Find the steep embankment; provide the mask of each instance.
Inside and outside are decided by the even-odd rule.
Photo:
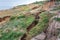
[[[20,6],[15,7],[13,9],[10,9],[10,10],[5,10],[5,11],[0,12],[2,18],[0,18],[0,23],[4,23],[4,24],[0,25],[0,29],[1,30],[0,33],[2,33],[0,35],[1,40],[31,40],[32,37],[34,38],[32,40],[55,40],[56,37],[56,34],[55,33],[56,31],[55,31],[55,26],[54,25],[57,25],[58,23],[56,21],[53,20],[54,21],[50,20],[50,18],[53,19],[53,18],[51,18],[53,16],[53,14],[49,13],[52,6],[53,7],[55,5],[55,2],[54,1],[48,2],[42,5],[39,5],[39,4],[29,4],[29,5],[23,5],[23,6],[21,6],[21,9]],[[35,36],[39,34],[40,35],[35,38]],[[4,15],[2,14],[1,13],[4,13]],[[6,21],[7,23],[3,22]],[[50,21],[52,21],[51,23]],[[9,15],[7,16],[7,15]],[[50,25],[48,26],[48,25]],[[2,31],[2,30],[4,30]],[[12,14],[13,13],[13,14]],[[59,15],[60,16],[60,15]],[[8,22],[7,22],[8,21]],[[50,23],[49,23],[50,22]],[[56,23],[56,24],[55,23]]]
[[[59,8],[59,2],[58,5],[57,5],[57,2],[55,3],[55,2],[53,2],[54,3],[53,5],[51,6],[52,8],[49,7],[49,9],[47,9],[48,7],[46,7],[47,11],[51,12],[52,11],[52,13],[56,14],[56,16],[54,16],[49,20],[49,26],[48,27],[47,30],[45,30],[46,31],[38,35],[30,40],[60,40],[59,37],[57,37],[59,32],[58,30],[60,29],[60,22],[58,22],[59,21],[59,19],[54,20],[54,18],[56,18],[56,17],[59,18],[60,17],[60,13],[58,8]],[[51,4],[49,3],[46,5],[45,6],[48,6],[48,4]],[[56,4],[55,6],[54,4]],[[51,11],[50,9],[52,9]],[[58,20],[58,21],[55,21]],[[53,8],[53,7],[55,7]],[[55,10],[55,9],[57,9]],[[55,12],[55,11],[57,11]],[[57,7],[56,7],[57,6]],[[58,7],[58,8],[57,8]],[[54,10],[54,11],[53,10]],[[58,29],[58,30],[57,29]]]
[[[43,10],[46,10],[46,11],[49,10],[49,8],[50,6],[54,5],[54,2],[49,2],[43,6],[42,6],[43,7]],[[24,35],[21,40],[29,40],[25,38],[27,37],[27,34],[24,34]],[[36,24],[33,22],[33,24],[31,25],[28,28],[32,27],[32,25],[33,25],[33,27],[36,26],[39,23]],[[37,16],[42,13],[43,11],[40,10],[40,11],[38,9],[40,9],[38,8],[36,10],[38,10],[40,13]],[[33,10],[32,12],[35,12],[35,14],[37,14],[37,12]],[[29,35],[29,31],[27,30]],[[44,9],[47,8],[47,9]],[[31,30],[31,29],[28,29]],[[39,22],[37,21],[37,22]],[[46,7],[45,7],[46,6]],[[41,8],[41,7],[40,8]],[[35,16],[36,17],[36,16]]]

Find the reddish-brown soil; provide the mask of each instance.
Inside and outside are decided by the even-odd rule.
[[[2,18],[0,18],[0,22],[2,22],[6,20],[8,18],[10,18],[10,16],[6,16]]]

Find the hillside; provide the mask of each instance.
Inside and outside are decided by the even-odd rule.
[[[1,10],[0,13],[0,40],[60,40],[59,36],[60,34],[60,1],[59,0],[57,1],[52,0],[54,1],[45,1],[35,2],[30,4],[24,5],[20,5],[7,10]]]

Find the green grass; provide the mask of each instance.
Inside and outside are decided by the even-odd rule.
[[[53,19],[60,22],[60,18],[55,18]]]
[[[37,4],[42,5],[44,4],[44,1],[36,2],[38,1],[34,2],[33,4]]]
[[[33,20],[34,22],[34,16],[32,15],[27,16],[21,15],[19,16],[12,16],[9,21],[10,22],[5,23],[5,24],[0,26],[1,27],[0,30],[0,40],[17,40],[26,32],[26,28],[32,23]],[[21,31],[22,30],[24,31]]]
[[[7,32],[5,32],[1,34],[2,36],[1,35],[0,40],[18,40],[21,35],[22,37],[23,33],[18,31],[16,32],[15,32],[11,30],[12,31],[5,33]]]
[[[42,32],[43,30],[44,32],[44,28],[45,30],[48,26],[49,19],[54,15],[52,15],[46,12],[44,12],[40,14],[40,21],[39,22],[35,27],[30,30],[29,35],[32,37]]]
[[[26,29],[35,19],[36,18],[32,15],[27,16],[23,15],[18,15],[20,16],[11,16],[10,20],[6,23],[2,25],[0,25],[1,29],[0,27],[0,40],[17,40],[22,36],[23,36],[24,33],[26,33]],[[53,16],[52,15],[46,12],[44,12],[39,15],[40,17],[39,22],[35,27],[30,30],[29,34],[30,36],[34,36],[40,33],[48,26],[49,18]],[[22,30],[22,31],[21,32],[21,30]]]
[[[55,11],[60,10],[60,6],[56,7],[51,11]]]

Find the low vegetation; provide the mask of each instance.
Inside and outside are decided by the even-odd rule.
[[[34,28],[33,27],[29,33],[30,36],[32,37],[40,33],[45,30],[48,26],[49,19],[53,16],[53,15],[47,12],[44,12],[39,15],[40,17],[39,22]]]
[[[20,16],[12,16],[9,21],[10,22],[5,23],[4,25],[0,26],[1,27],[0,30],[0,40],[17,40],[26,32],[26,28],[31,24],[34,19],[34,16],[33,15],[27,16],[22,15]]]
[[[22,5],[12,8],[12,12],[10,9],[8,12],[2,12],[4,13],[8,13],[6,14],[10,13],[14,14],[9,16],[11,16],[9,21],[1,25],[0,26],[0,40],[19,40],[27,31],[28,26],[35,20],[35,16],[37,16],[33,14],[31,15],[32,14],[28,15],[28,13],[33,9],[28,8],[30,7],[25,5]],[[27,34],[29,36],[26,36],[30,38],[35,36],[39,34],[43,31],[48,27],[49,20],[51,17],[55,15],[55,14],[47,12],[46,10],[45,12],[43,12],[38,15],[40,18],[38,24],[33,27]],[[39,2],[31,3],[33,4],[38,4],[40,8],[40,5],[42,5],[46,2],[41,2],[43,1]],[[60,7],[56,7],[58,8],[54,8],[53,10],[50,11],[55,11],[60,9]],[[60,22],[60,18],[55,18],[53,19]],[[27,12],[27,14],[23,14],[26,12]],[[37,12],[40,11],[39,9]],[[33,11],[35,10],[34,8]],[[60,0],[58,0],[58,1],[59,1]]]
[[[56,17],[58,18],[55,18],[53,19],[57,21],[60,22],[60,18]]]

